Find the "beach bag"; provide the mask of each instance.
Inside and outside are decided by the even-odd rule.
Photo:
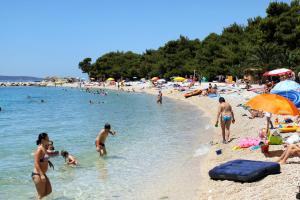
[[[271,133],[273,134],[269,134],[268,140],[269,144],[274,145],[279,145],[283,143],[283,140],[282,137],[278,134]]]

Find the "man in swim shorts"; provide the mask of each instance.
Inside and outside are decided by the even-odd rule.
[[[96,151],[98,151],[101,157],[105,155],[107,155],[107,153],[105,145],[106,138],[107,138],[109,134],[114,135],[117,133],[115,131],[111,131],[111,125],[108,123],[107,122],[104,126],[104,129],[101,130],[97,136],[96,139],[95,143],[96,147]]]
[[[219,122],[219,118],[220,118],[221,124],[222,133],[223,143],[225,144],[229,142],[230,134],[230,128],[231,122],[235,124],[235,120],[233,111],[231,105],[228,103],[224,101],[226,100],[222,97],[220,97],[219,100],[220,106],[219,104],[218,112],[217,116],[216,125],[217,126]]]
[[[162,92],[160,90],[157,97],[157,103],[162,104]]]

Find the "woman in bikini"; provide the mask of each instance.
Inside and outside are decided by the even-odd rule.
[[[230,128],[231,122],[233,123],[235,122],[234,113],[233,113],[231,105],[228,103],[224,101],[226,100],[222,97],[220,97],[219,100],[220,106],[219,104],[218,112],[217,116],[216,125],[217,126],[219,122],[219,118],[220,118],[221,124],[222,133],[223,143],[225,144],[229,142],[230,134]]]
[[[48,166],[53,167],[52,163],[49,161],[49,157],[47,153],[47,147],[49,143],[49,138],[47,134],[48,133],[40,133],[36,142],[38,146],[34,156],[34,169],[32,173],[32,179],[36,187],[37,192],[38,194],[37,199],[41,199],[46,196],[50,194],[52,191],[51,183],[46,175],[47,169],[48,171]]]

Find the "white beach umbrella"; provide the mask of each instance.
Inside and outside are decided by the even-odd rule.
[[[264,73],[263,76],[279,76],[289,74],[293,73],[292,72],[292,70],[284,68],[280,68],[282,69],[277,69],[267,72]]]
[[[164,79],[160,79],[156,81],[159,83],[166,83],[166,80]]]

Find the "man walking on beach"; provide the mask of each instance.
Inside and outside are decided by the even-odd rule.
[[[230,138],[230,128],[231,122],[235,124],[235,120],[233,111],[231,105],[228,103],[224,101],[226,100],[222,97],[220,97],[219,100],[220,105],[219,106],[218,111],[217,118],[215,126],[217,127],[219,122],[219,117],[221,121],[222,136],[224,145],[225,144],[228,143]]]
[[[104,126],[104,129],[101,130],[97,136],[96,139],[95,143],[96,147],[96,151],[98,151],[101,157],[105,155],[107,155],[107,150],[106,152],[105,144],[106,138],[107,138],[109,134],[114,135],[117,133],[115,131],[111,131],[111,125],[108,123],[107,122]]]

